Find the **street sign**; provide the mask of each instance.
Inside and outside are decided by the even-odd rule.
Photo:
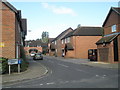
[[[22,62],[22,60],[20,58],[18,61],[18,64],[21,64]]]
[[[8,60],[9,70],[9,76],[11,72],[11,65],[16,64],[18,64],[18,73],[20,73],[20,65],[22,62],[22,60],[20,59],[10,59]]]
[[[18,64],[18,59],[9,59],[8,62],[9,65]]]

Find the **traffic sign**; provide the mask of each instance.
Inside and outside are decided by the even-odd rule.
[[[9,59],[8,62],[9,65],[18,64],[18,59]]]
[[[18,64],[21,64],[22,62],[22,60],[20,58],[18,61]]]

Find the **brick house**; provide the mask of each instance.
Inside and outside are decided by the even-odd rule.
[[[111,8],[103,24],[104,32],[104,37],[99,40],[96,44],[97,44],[98,52],[98,61],[105,62],[114,63],[120,61],[120,8],[111,7]]]
[[[28,54],[35,52],[33,53],[42,52],[42,41],[40,40],[27,40],[29,41],[25,41],[25,47],[24,48],[26,52],[26,55],[30,55]]]
[[[2,15],[2,21],[1,21],[2,23],[0,27],[2,28],[2,33],[1,33],[2,38],[0,42],[0,44],[1,42],[3,46],[1,48],[0,46],[2,53],[0,56],[1,57],[9,58],[9,59],[13,58],[17,58],[21,57],[21,49],[24,45],[25,35],[26,37],[27,31],[27,23],[26,19],[22,19],[21,15],[21,11],[16,9],[16,8],[12,6],[9,2],[0,2],[0,11]]]
[[[97,49],[96,42],[97,41],[102,37],[102,28],[100,27],[83,27],[81,26],[79,27],[73,31],[69,33],[63,38],[61,39],[62,41],[62,48],[61,46],[63,53],[64,57],[75,58],[87,59],[88,57],[88,50],[91,49]]]
[[[62,44],[61,39],[65,36],[70,32],[74,30],[70,27],[70,28],[67,29],[57,36],[56,38],[52,40],[50,45],[49,46],[50,50],[49,48],[49,55],[51,56],[55,55],[56,56],[62,56],[62,50],[61,46]]]

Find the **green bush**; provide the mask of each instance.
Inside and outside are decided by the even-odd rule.
[[[2,74],[9,73],[9,69],[8,60],[7,58],[0,57],[0,74]],[[21,54],[19,55],[21,55],[19,59],[23,60],[22,61],[22,63],[20,65],[21,68],[20,69],[21,72],[27,70],[29,64],[26,58],[24,49],[25,48],[21,47]],[[11,72],[18,72],[18,65],[11,65]]]
[[[0,74],[7,73],[8,71],[8,59],[6,58],[0,57]]]
[[[23,46],[21,46],[21,50],[20,48],[21,52],[20,56],[21,54],[20,58],[22,58],[21,69],[21,71],[23,71],[27,70],[29,64],[26,58],[25,51]]]

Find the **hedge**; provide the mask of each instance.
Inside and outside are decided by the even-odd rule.
[[[9,72],[9,70],[8,59],[3,57],[0,57],[0,74],[5,74]],[[19,59],[23,60],[22,61],[22,63],[20,65],[21,68],[20,69],[21,72],[25,71],[26,70],[27,70],[29,64],[26,58],[24,49],[22,46],[20,50],[21,50],[21,55]],[[11,72],[18,72],[18,65],[11,65]]]

